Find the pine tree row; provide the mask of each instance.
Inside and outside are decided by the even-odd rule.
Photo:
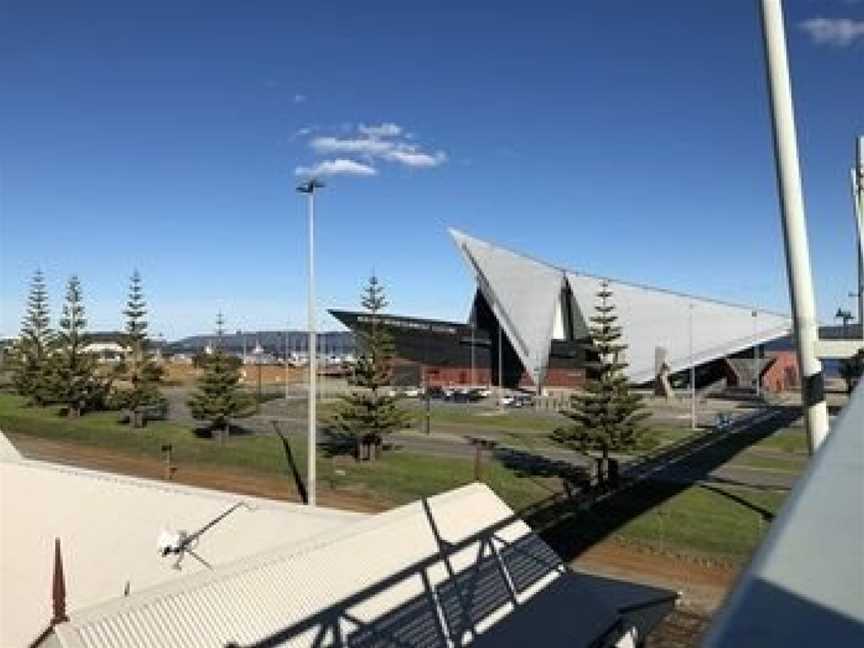
[[[61,405],[61,413],[71,416],[79,416],[87,412],[107,408],[128,410],[128,421],[137,427],[143,426],[147,408],[155,407],[164,408],[166,402],[157,389],[163,373],[148,346],[146,308],[140,276],[136,270],[132,275],[127,303],[123,313],[126,318],[126,329],[122,341],[126,354],[121,362],[109,368],[101,368],[89,347],[91,340],[87,333],[87,325],[82,286],[75,274],[67,282],[63,306],[56,330],[52,329],[48,293],[43,272],[36,271],[32,279],[20,334],[11,351],[12,382],[16,391],[35,406]]]

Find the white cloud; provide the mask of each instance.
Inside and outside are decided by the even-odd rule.
[[[418,168],[427,168],[436,167],[447,161],[447,156],[442,150],[432,154],[416,150],[415,147],[402,146],[394,149],[388,152],[384,155],[385,159],[401,163],[407,166]]]
[[[293,98],[293,103],[298,104],[306,102],[307,98],[307,96],[303,94],[295,94]]]
[[[324,154],[341,152],[342,153],[352,153],[364,155],[377,156],[382,155],[394,147],[393,143],[372,138],[348,138],[344,139],[332,137],[316,137],[309,143],[310,147],[318,153]]]
[[[443,151],[426,151],[419,143],[413,142],[401,127],[391,122],[383,122],[376,125],[346,125],[350,134],[343,136],[318,136],[308,139],[308,145],[319,156],[346,156],[331,160],[323,161],[312,167],[298,167],[295,172],[299,175],[321,175],[341,173],[366,176],[377,175],[378,171],[376,161],[383,161],[418,169],[438,167],[448,161],[448,155]],[[300,129],[294,137],[307,136],[312,135],[313,129]],[[363,163],[350,158],[361,158]]]
[[[390,122],[385,122],[376,126],[358,125],[358,131],[363,134],[368,136],[377,138],[390,137],[396,137],[403,133],[403,128],[394,123]]]
[[[309,146],[319,154],[345,153],[366,156],[372,158],[379,158],[416,168],[429,168],[438,166],[447,161],[447,155],[442,151],[431,153],[424,151],[417,145],[395,140],[384,140],[370,136],[371,137],[353,138],[317,137],[310,141]],[[363,130],[362,126],[357,129]]]
[[[859,40],[864,41],[864,22],[846,18],[839,18],[833,19],[818,17],[805,20],[799,23],[799,27],[806,32],[815,44],[826,44],[839,47],[847,47]]]
[[[295,176],[314,177],[332,175],[341,175],[372,176],[377,175],[377,170],[372,166],[354,161],[349,159],[339,158],[340,159],[322,161],[311,167],[298,166],[295,170]]]

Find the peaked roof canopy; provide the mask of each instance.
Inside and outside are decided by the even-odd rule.
[[[788,316],[758,309],[590,275],[557,267],[475,238],[451,228],[450,233],[483,294],[535,383],[542,384],[545,377],[557,309],[563,288],[569,288],[576,308],[576,338],[588,336],[587,322],[593,313],[601,281],[607,280],[623,331],[622,341],[628,345],[625,361],[629,364],[625,372],[632,382],[646,382],[656,375],[660,360],[673,372],[707,362],[786,335],[791,331],[791,321]]]

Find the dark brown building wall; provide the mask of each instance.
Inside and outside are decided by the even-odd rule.
[[[497,378],[489,368],[475,367],[473,371],[473,382],[471,367],[423,365],[412,365],[416,368],[412,371],[407,371],[403,368],[410,363],[398,360],[394,364],[399,368],[395,373],[402,375],[417,375],[420,383],[424,382],[431,386],[470,385],[497,385]],[[585,375],[584,370],[576,369],[550,368],[547,372],[545,386],[552,387],[575,388],[582,387],[585,383]],[[523,373],[519,382],[519,386],[525,389],[534,389],[534,384],[527,373]]]

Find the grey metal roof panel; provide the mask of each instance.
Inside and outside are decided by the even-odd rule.
[[[609,287],[622,330],[622,341],[628,345],[625,361],[629,364],[625,372],[633,382],[646,382],[655,376],[655,350],[660,347],[666,350],[667,363],[673,372],[697,365],[788,334],[791,326],[789,318],[771,312],[639,286],[608,279]],[[592,315],[597,301],[596,295],[603,279],[568,271],[567,278],[580,310],[586,319]],[[690,351],[691,339],[691,306],[692,310],[692,361]]]
[[[830,433],[795,486],[750,565],[714,622],[704,645],[712,648],[748,646],[848,646],[864,644],[864,382],[856,388],[849,403],[834,422]]]
[[[545,376],[552,337],[555,313],[564,280],[561,270],[469,236],[451,228],[450,233],[475,276],[479,288],[490,305],[526,369],[536,382],[542,382]]]

